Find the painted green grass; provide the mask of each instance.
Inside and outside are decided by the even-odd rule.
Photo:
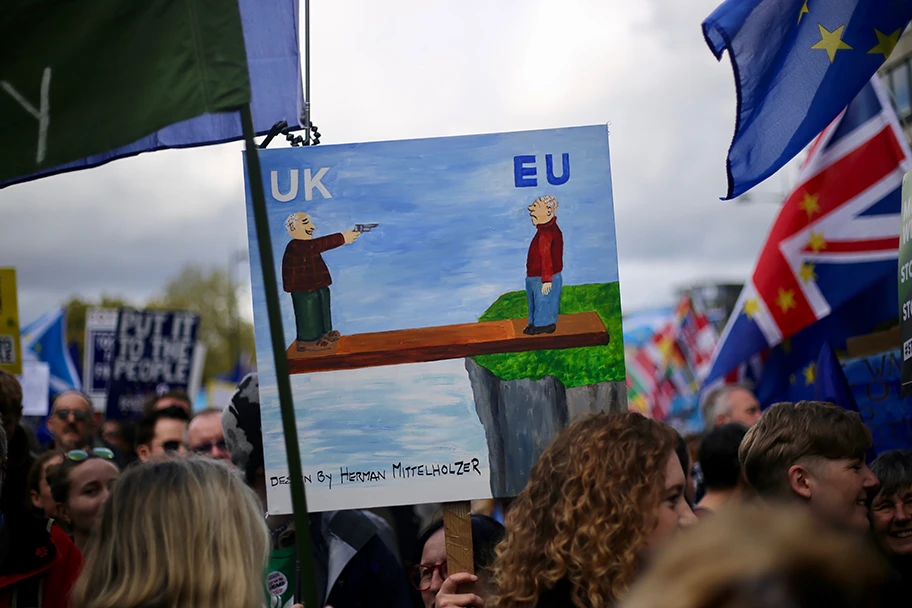
[[[606,381],[625,381],[622,321],[619,284],[612,283],[563,286],[560,308],[561,314],[567,314],[596,311],[610,334],[610,344],[603,346],[554,350],[546,350],[478,356],[473,359],[502,380],[510,380],[526,378],[537,380],[549,375],[557,378],[568,388]],[[489,321],[528,317],[526,292],[503,293],[481,317],[478,321]]]

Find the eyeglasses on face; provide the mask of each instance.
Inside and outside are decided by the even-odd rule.
[[[224,439],[200,445],[191,448],[191,451],[197,454],[204,454],[211,453],[214,448],[220,451],[227,451],[227,445]]]
[[[411,583],[416,590],[424,592],[430,589],[435,571],[439,571],[439,575],[442,580],[447,579],[447,563],[445,561],[434,565],[428,564],[419,564],[410,568],[409,573],[409,578]]]
[[[87,421],[91,416],[91,412],[81,409],[72,410],[70,409],[62,408],[55,411],[54,414],[59,420],[66,421],[72,413],[75,421],[80,422]]]
[[[96,448],[87,450],[79,449],[70,450],[66,452],[65,455],[69,460],[76,462],[81,462],[93,456],[108,460],[113,460],[115,457],[113,451],[107,448]]]

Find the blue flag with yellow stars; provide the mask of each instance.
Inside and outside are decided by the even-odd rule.
[[[884,324],[894,322],[898,314],[898,286],[894,276],[885,276],[860,293],[832,311],[830,315],[808,327],[770,350],[761,372],[753,380],[757,397],[765,407],[780,401],[812,400],[819,396],[815,392],[819,373],[819,358],[822,346],[828,343],[833,349],[840,351],[845,349],[847,339],[869,333],[883,328]]]
[[[777,171],[806,146],[845,108],[889,56],[912,16],[912,0],[726,0],[702,23],[704,37],[718,60],[727,49],[733,66],[737,93],[736,129],[727,160],[728,185],[727,200],[739,196]]]

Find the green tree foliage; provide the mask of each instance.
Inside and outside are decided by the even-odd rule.
[[[199,338],[207,348],[203,382],[232,370],[241,354],[252,356],[255,351],[253,325],[240,317],[235,285],[227,268],[206,269],[195,265],[188,265],[175,277],[168,282],[161,293],[147,304],[147,308],[166,310],[188,310],[201,314]]]

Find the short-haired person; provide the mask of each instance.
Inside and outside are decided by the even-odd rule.
[[[723,507],[739,502],[747,488],[747,484],[743,477],[738,454],[740,445],[747,431],[746,427],[738,423],[728,423],[712,429],[704,438],[700,446],[698,458],[703,476],[705,493],[694,511],[698,518],[712,513]]]
[[[814,516],[834,526],[864,532],[868,530],[867,506],[868,494],[878,487],[878,480],[865,463],[865,454],[872,444],[872,436],[858,414],[825,402],[804,401],[796,403],[778,403],[769,408],[757,424],[747,431],[739,450],[739,458],[746,478],[759,497],[765,500],[796,502],[806,505]]]
[[[188,452],[216,459],[231,461],[231,456],[226,445],[222,423],[222,410],[214,408],[209,408],[194,415],[189,424],[186,433],[187,437],[186,441]]]
[[[59,394],[54,400],[46,424],[53,439],[53,448],[63,451],[87,447],[101,447],[100,442],[95,441],[95,427],[94,414],[90,397],[81,392],[74,390],[68,390]]]
[[[709,391],[702,400],[701,411],[705,430],[709,431],[716,426],[732,422],[736,422],[748,427],[754,426],[761,416],[761,408],[758,400],[750,388],[743,384],[722,385]]]
[[[136,452],[138,459],[142,462],[146,462],[155,457],[162,457],[168,455],[186,455],[186,449],[184,445],[184,435],[191,416],[181,407],[170,407],[165,409],[154,410],[144,416],[137,425],[136,436]]]
[[[873,533],[878,544],[890,563],[893,571],[893,578],[888,586],[889,591],[897,597],[905,595],[906,601],[912,596],[912,450],[891,450],[882,453],[874,460],[871,466],[872,472],[879,478],[880,486],[871,503],[869,513]]]
[[[147,415],[156,410],[162,410],[175,407],[185,410],[188,416],[192,416],[193,412],[192,402],[188,394],[182,390],[178,389],[164,392],[150,397],[143,406],[143,414]]]

